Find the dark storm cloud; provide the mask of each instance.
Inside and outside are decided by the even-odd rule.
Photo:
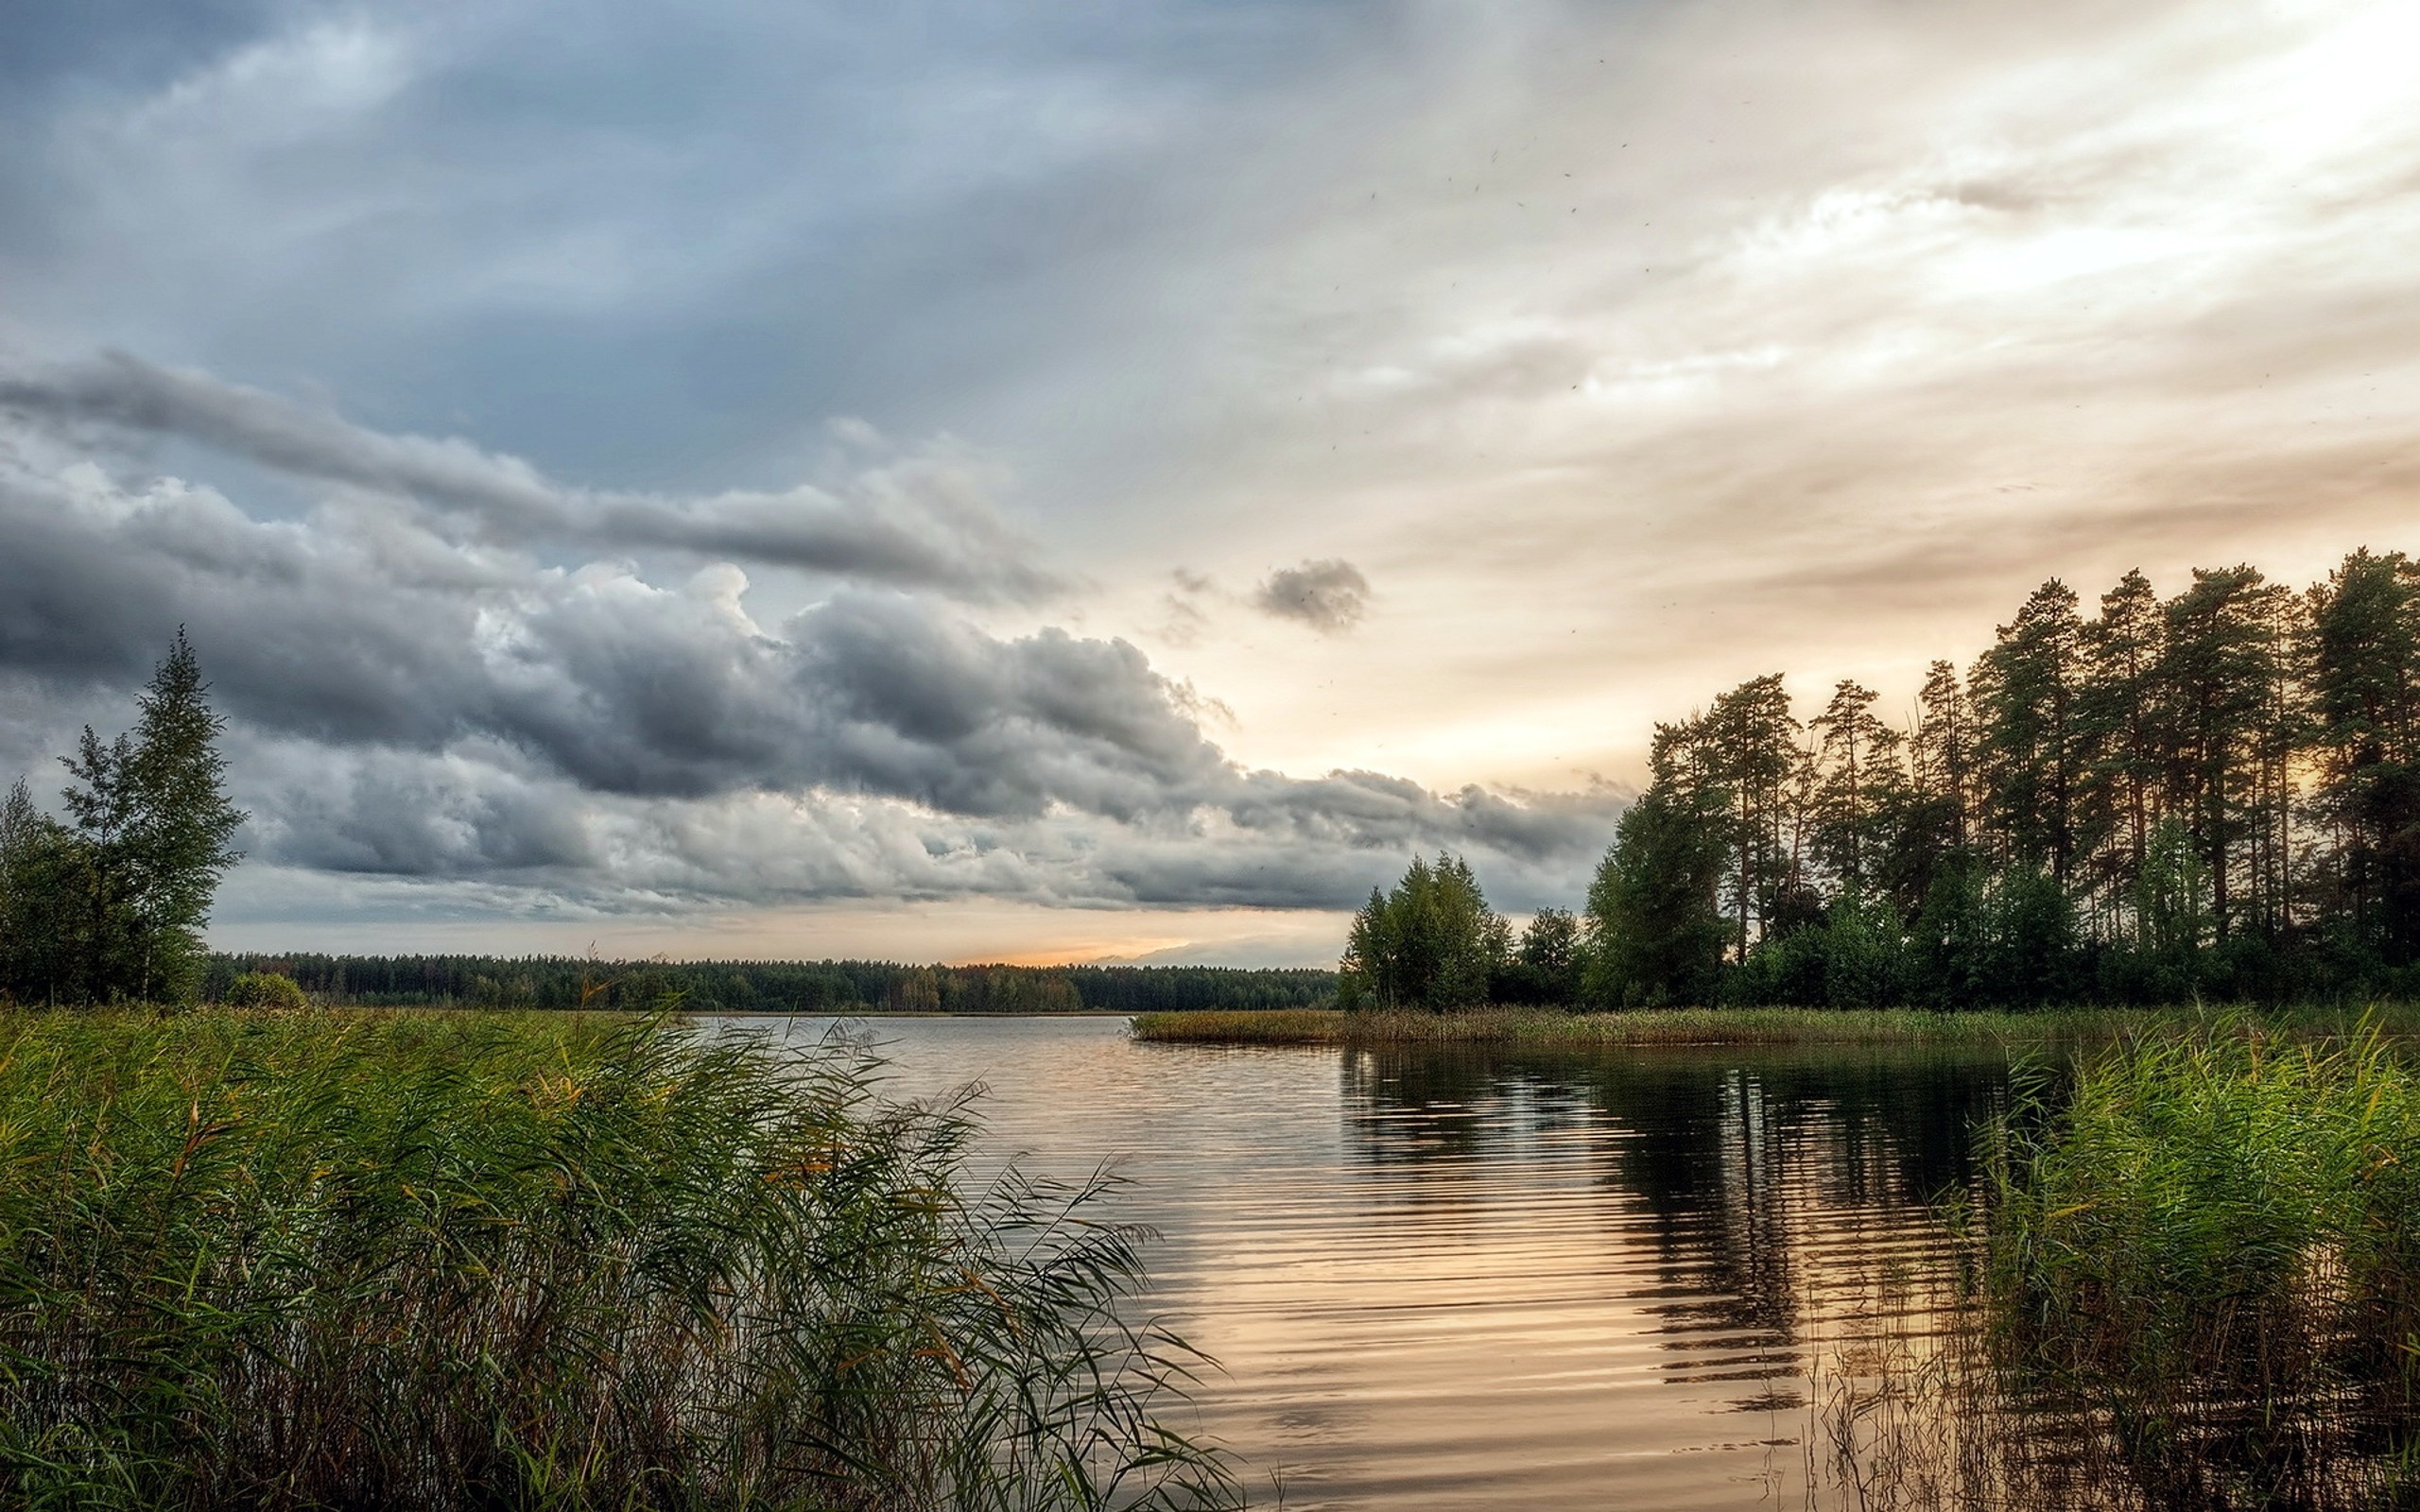
[[[1341,633],[1358,623],[1365,613],[1370,588],[1365,576],[1349,562],[1340,559],[1305,560],[1300,566],[1274,571],[1255,591],[1253,604],[1270,615],[1296,620],[1328,634]]]
[[[467,746],[443,755],[323,747],[271,741],[246,744],[240,754],[241,798],[256,811],[248,841],[269,865],[428,884],[440,890],[507,885],[548,905],[623,914],[806,899],[934,900],[978,898],[1077,907],[1343,908],[1356,904],[1418,850],[1446,844],[1472,857],[1498,903],[1517,909],[1566,899],[1603,833],[1608,802],[1546,850],[1495,850],[1461,826],[1465,798],[1428,799],[1425,814],[1365,831],[1327,826],[1243,829],[1217,809],[1201,808],[1177,820],[1130,822],[1063,809],[1030,819],[988,819],[825,791],[799,797],[758,793],[683,800],[645,799],[581,789],[501,749]]]
[[[1413,851],[1449,845],[1500,860],[1508,877],[1568,881],[1604,841],[1613,800],[1518,801],[1476,789],[1446,798],[1380,773],[1343,772],[1309,781],[1242,769],[1204,736],[1192,713],[1201,701],[1123,641],[1081,637],[1055,627],[1001,636],[927,599],[875,586],[845,586],[769,628],[748,616],[744,573],[718,562],[668,588],[618,564],[562,570],[492,544],[450,540],[398,506],[328,509],[302,521],[254,521],[216,490],[164,479],[127,489],[87,460],[45,472],[18,456],[0,467],[0,670],[47,708],[78,687],[122,700],[180,625],[191,635],[245,748],[236,767],[257,853],[279,864],[333,871],[477,882],[508,877],[604,908],[740,898],[1007,896],[1066,903],[1330,906],[1350,902]]]
[[[1031,598],[1059,586],[979,494],[945,472],[897,470],[869,473],[850,498],[807,486],[782,492],[736,492],[683,500],[570,488],[548,478],[522,459],[486,452],[462,439],[385,435],[253,388],[112,352],[88,362],[0,374],[0,406],[41,421],[183,438],[292,475],[420,502],[498,543],[550,542],[589,549],[661,549],[985,597]]]
[[[137,497],[17,475],[0,481],[0,524],[15,548],[0,559],[0,659],[9,666],[116,683],[138,673],[179,623],[205,648],[225,706],[263,729],[329,741],[440,749],[469,734],[505,739],[592,789],[676,797],[832,782],[965,813],[1036,813],[1054,801],[1099,812],[1133,812],[1218,763],[1138,654],[1119,644],[1078,641],[1058,631],[1002,641],[948,619],[925,602],[852,589],[765,634],[739,613],[735,570],[709,571],[680,593],[664,591],[614,567],[562,573],[493,554],[448,553],[434,541],[251,521],[213,491],[160,484]]]

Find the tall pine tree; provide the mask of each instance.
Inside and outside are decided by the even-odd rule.
[[[225,762],[216,747],[224,721],[209,708],[196,655],[182,629],[142,696],[135,730],[105,743],[88,725],[74,757],[61,758],[72,781],[63,798],[75,823],[77,857],[70,896],[60,909],[67,933],[54,991],[73,1001],[184,1001],[198,989],[207,955],[200,934],[219,876],[239,858],[229,843],[245,817],[224,797]]]

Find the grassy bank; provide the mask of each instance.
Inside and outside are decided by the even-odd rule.
[[[960,1164],[973,1130],[961,1108],[887,1106],[871,1092],[869,1066],[840,1049],[804,1058],[667,1022],[555,1014],[0,1015],[0,1481],[9,1504],[143,1507],[1006,1509],[1226,1504],[1230,1486],[1216,1465],[1154,1422],[1188,1356],[1173,1339],[1120,1322],[1115,1305],[1140,1279],[1134,1230],[1091,1220],[1100,1188],[1053,1189],[1011,1177],[970,1190]]]
[[[2312,1006],[2247,1017],[2187,1006],[2169,1009],[2056,1009],[2023,1012],[1945,1012],[1912,1009],[1688,1008],[1585,1013],[1536,1008],[1483,1008],[1448,1012],[1396,1010],[1350,1013],[1320,1009],[1149,1013],[1132,1018],[1132,1038],[1147,1042],[1281,1045],[1401,1044],[1436,1043],[1562,1046],[1871,1044],[1943,1042],[2027,1044],[2060,1040],[2106,1040],[2155,1031],[2164,1025],[2214,1020],[2258,1022],[2293,1035],[2342,1037],[2369,1026],[2395,1034],[2420,1031],[2420,1008]]]
[[[1154,1013],[1135,1016],[1132,1036],[1144,1041],[1247,1044],[1454,1043],[1564,1046],[1849,1044],[1938,1041],[2037,1040],[2069,1036],[2113,1034],[2153,1022],[2155,1016],[2143,1010],[2063,1010],[2035,1013],[1945,1013],[1918,1010],[1814,1010],[1777,1008],[1635,1010],[1591,1014],[1530,1008],[1485,1008],[1456,1012],[1294,1010],[1261,1012]]]

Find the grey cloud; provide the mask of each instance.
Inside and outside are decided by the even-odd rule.
[[[806,485],[780,492],[737,491],[684,500],[573,488],[548,478],[523,459],[481,450],[464,439],[387,435],[247,387],[113,352],[82,363],[0,374],[0,408],[56,424],[78,424],[183,438],[292,475],[420,502],[467,522],[482,539],[505,544],[551,542],[589,549],[662,549],[988,598],[1031,599],[1063,585],[1032,561],[1031,547],[1010,529],[962,469],[925,461],[876,467],[857,474],[846,494]]]
[[[1572,900],[1594,852],[1568,846],[1505,850],[1465,824],[1467,797],[1427,799],[1426,811],[1371,830],[1323,825],[1244,828],[1213,812],[1173,824],[1132,824],[1078,812],[1000,821],[842,795],[732,794],[695,799],[642,799],[583,790],[555,775],[532,771],[507,748],[467,748],[444,754],[341,750],[271,740],[247,744],[237,766],[240,799],[255,812],[244,841],[266,865],[347,876],[516,890],[518,911],[661,912],[816,899],[937,901],[978,897],[1073,907],[1229,907],[1334,909],[1353,906],[1415,852],[1446,844],[1471,857],[1498,902],[1516,909]],[[1598,839],[1612,804],[1574,831]]]
[[[1364,576],[1347,560],[1322,558],[1274,572],[1256,590],[1253,603],[1263,611],[1277,617],[1296,620],[1328,634],[1341,633],[1359,622],[1365,613],[1370,587]]]
[[[24,685],[122,698],[178,625],[186,627],[250,751],[237,767],[256,820],[247,842],[269,861],[336,872],[513,884],[601,908],[787,898],[1009,896],[1064,903],[1332,906],[1350,902],[1413,851],[1449,844],[1491,862],[1513,887],[1567,896],[1606,837],[1617,800],[1523,801],[1476,789],[1443,798],[1403,780],[1359,771],[1305,780],[1240,768],[1201,732],[1192,690],[1165,677],[1132,645],[1046,627],[1020,636],[985,631],[926,599],[848,587],[768,629],[746,615],[743,575],[726,565],[667,589],[618,566],[565,571],[371,514],[259,523],[211,490],[163,481],[130,492],[86,466],[55,476],[0,461],[0,666]]]
[[[253,804],[246,839],[251,850],[287,865],[337,873],[466,877],[546,870],[572,876],[594,868],[606,858],[574,785],[533,777],[503,751],[482,762],[475,752],[432,756],[392,750],[334,750],[319,745],[251,738],[243,743],[237,779]]]

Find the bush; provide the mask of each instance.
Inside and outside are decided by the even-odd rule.
[[[222,999],[229,1007],[262,1009],[297,1009],[308,1006],[308,1000],[302,988],[291,977],[275,972],[254,971],[238,974],[229,985]]]

